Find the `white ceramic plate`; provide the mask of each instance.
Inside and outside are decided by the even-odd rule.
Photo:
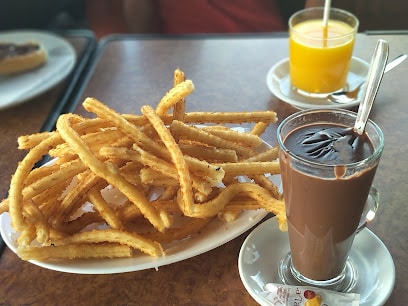
[[[52,33],[40,31],[8,31],[6,32],[0,32],[0,41],[5,42],[22,43],[30,41],[35,41],[43,45],[48,55],[47,62],[42,66],[36,69],[11,76],[0,76],[0,109],[7,108],[21,103],[40,94],[53,87],[65,78],[73,69],[76,59],[76,53],[72,46],[64,39]]]
[[[166,255],[163,257],[155,258],[141,253],[131,258],[105,259],[73,260],[59,261],[29,261],[32,263],[41,267],[57,271],[81,274],[107,274],[128,272],[156,268],[184,260],[209,251],[235,238],[258,223],[267,213],[265,210],[261,209],[256,211],[246,211],[235,221],[227,223],[215,220],[203,229],[199,234],[187,239],[179,241],[165,248]],[[3,240],[12,251],[16,253],[16,239],[18,235],[11,227],[9,213],[3,213],[0,217],[0,229]]]
[[[262,209],[251,211],[245,211],[234,221],[226,223],[218,220],[214,220],[210,223],[197,234],[186,239],[174,242],[169,245],[165,245],[164,248],[166,255],[162,257],[156,258],[140,253],[131,258],[103,259],[44,261],[40,261],[32,260],[31,263],[51,270],[81,274],[107,274],[128,272],[155,268],[184,260],[209,251],[230,241],[259,223],[268,213],[267,211]],[[11,250],[16,253],[17,244],[16,241],[19,235],[11,226],[11,220],[8,213],[3,213],[0,217],[0,232],[4,241]],[[273,175],[268,177],[281,191],[281,179],[280,175]],[[245,129],[241,127],[237,127],[233,130],[244,131]],[[271,146],[263,141],[263,147],[267,148]],[[55,160],[51,160],[48,164],[50,164]]]
[[[326,98],[318,98],[308,97],[300,94],[291,86],[289,74],[289,59],[287,58],[278,62],[268,71],[266,79],[267,86],[274,95],[283,101],[286,102],[299,109],[331,108],[351,108],[358,105],[362,97],[360,94],[355,101],[345,104],[334,103]],[[353,57],[351,61],[349,74],[347,80],[346,89],[354,89],[361,82],[365,80],[369,68],[369,64],[361,59]]]
[[[271,218],[261,224],[251,232],[244,242],[241,248],[238,261],[239,272],[242,281],[245,287],[252,297],[261,305],[269,305],[259,294],[267,283],[280,283],[277,272],[279,260],[289,252],[289,245],[287,233],[279,230],[275,218]],[[393,260],[388,250],[381,240],[373,233],[366,228],[356,235],[350,254],[352,260],[356,266],[359,278],[353,292],[360,294],[360,305],[370,306],[383,305],[389,297],[395,284],[395,268]]]

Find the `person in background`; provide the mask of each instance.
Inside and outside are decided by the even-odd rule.
[[[296,11],[306,7],[324,6],[324,0],[190,0],[186,1],[180,0],[123,0],[124,16],[130,31],[137,33],[191,34],[196,33],[232,33],[265,32],[286,31],[289,17]],[[359,31],[374,30],[408,30],[408,0],[332,0],[331,5],[354,13],[360,21]]]
[[[289,17],[296,11],[306,7],[324,5],[324,0],[35,0],[0,0],[0,31],[15,29],[36,29],[57,30],[85,28],[92,30],[98,38],[111,34],[120,33],[151,33],[174,34],[225,33],[246,33],[286,31]],[[408,30],[408,0],[332,0],[332,6],[344,9],[353,13],[358,17],[360,22],[359,31],[374,30]]]
[[[84,0],[85,6],[85,19],[87,27],[94,32],[96,37],[100,38],[110,34],[123,33],[127,33],[131,32],[125,19],[124,4],[123,0]],[[138,11],[136,18],[145,18],[142,11]],[[150,0],[153,2],[156,0]]]
[[[158,0],[154,1],[146,0],[124,0],[124,14],[130,31],[140,33],[190,34],[217,33],[246,33],[267,32],[286,31],[286,23],[277,1],[273,0],[193,0],[186,1],[168,0]],[[302,8],[304,5],[304,1],[289,1],[297,8]]]

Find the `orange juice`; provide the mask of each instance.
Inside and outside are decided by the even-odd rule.
[[[321,19],[313,19],[300,22],[292,27],[291,26],[289,43],[290,57],[290,76],[292,85],[299,90],[312,94],[327,93],[335,91],[344,87],[346,82],[353,50],[355,35],[355,31],[353,27],[342,21],[330,19],[325,33]]]

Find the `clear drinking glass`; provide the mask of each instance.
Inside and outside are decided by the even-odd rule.
[[[289,21],[289,65],[291,84],[300,94],[316,97],[339,90],[345,87],[346,83],[353,51],[355,39],[359,23],[357,17],[346,11],[334,8],[330,8],[330,14],[327,28],[323,26],[323,20],[324,8],[320,7],[315,7],[299,11],[292,15]]]
[[[356,119],[356,113],[346,110],[311,110],[301,111],[288,117],[279,125],[277,134],[280,151],[279,156],[287,217],[290,248],[290,253],[281,260],[278,273],[283,283],[291,285],[310,285],[344,292],[351,290],[356,283],[358,273],[352,261],[348,256],[356,233],[365,225],[366,221],[373,218],[379,202],[377,190],[371,185],[384,147],[384,138],[381,129],[373,122],[369,120],[366,129],[366,134],[372,147],[372,151],[369,156],[361,160],[343,164],[332,163],[328,164],[323,161],[303,157],[296,153],[296,148],[288,149],[286,141],[295,130],[308,129],[317,125],[331,125],[352,128]]]

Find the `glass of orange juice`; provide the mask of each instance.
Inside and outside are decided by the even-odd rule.
[[[311,96],[315,96],[324,95],[342,89],[346,84],[350,63],[352,56],[354,44],[359,22],[356,16],[346,11],[339,9],[331,8],[327,26],[324,26],[323,20],[324,10],[323,6],[305,9],[297,12],[289,18],[289,69],[291,84],[299,93]]]

